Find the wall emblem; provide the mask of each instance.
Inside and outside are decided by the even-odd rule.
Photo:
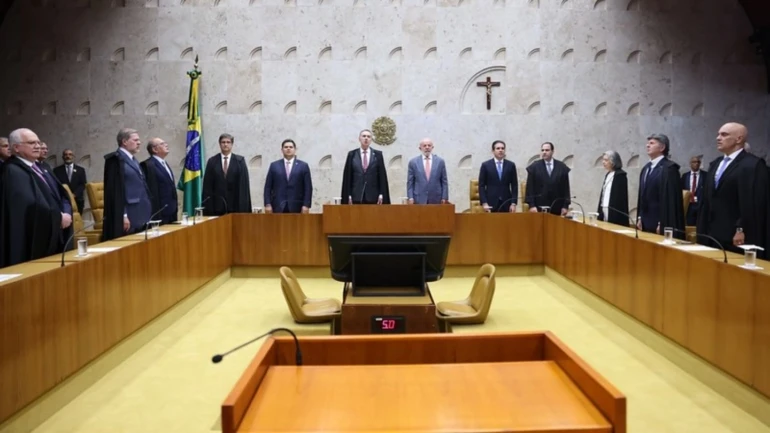
[[[380,145],[389,145],[396,141],[396,123],[391,119],[383,115],[375,120],[372,125],[373,141]]]

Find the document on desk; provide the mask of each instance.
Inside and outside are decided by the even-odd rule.
[[[11,279],[16,278],[22,275],[23,274],[0,274],[0,282],[3,282]]]
[[[612,230],[612,232],[623,234],[635,234],[636,232],[632,230],[622,229],[615,229],[617,230]]]
[[[695,252],[702,251],[719,251],[718,249],[702,245],[694,244],[686,244],[684,245],[678,245],[674,246],[674,247],[683,251]]]
[[[90,247],[89,249],[88,247],[88,252],[97,252],[101,253],[112,252],[122,247]]]

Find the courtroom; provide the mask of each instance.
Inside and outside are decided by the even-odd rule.
[[[569,433],[770,433],[770,63],[770,4],[759,0],[9,0],[0,0],[0,319],[0,433],[366,433]]]

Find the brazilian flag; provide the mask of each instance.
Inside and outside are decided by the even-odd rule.
[[[188,104],[188,113],[187,117],[188,127],[186,142],[186,154],[184,168],[177,187],[184,192],[183,211],[192,217],[195,213],[195,208],[200,207],[202,198],[204,155],[204,149],[202,137],[202,121],[200,113],[199,90],[200,77],[202,73],[197,69],[197,56],[194,70],[187,73],[191,80]]]

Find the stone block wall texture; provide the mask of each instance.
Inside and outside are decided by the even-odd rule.
[[[537,158],[541,141],[555,142],[556,156],[572,168],[573,192],[586,207],[595,210],[604,173],[599,160],[606,149],[618,150],[630,174],[630,208],[635,208],[639,172],[647,159],[644,148],[647,134],[666,133],[672,140],[672,157],[686,169],[690,155],[703,155],[707,162],[718,156],[714,140],[720,124],[733,119],[748,124],[755,153],[766,154],[768,106],[764,65],[747,40],[752,28],[736,0],[33,0],[16,2],[0,30],[0,132],[28,126],[50,145],[52,164],[61,164],[61,150],[72,146],[92,181],[103,178],[103,155],[116,147],[115,136],[121,126],[138,128],[143,141],[159,135],[172,145],[169,160],[179,176],[185,151],[186,111],[190,70],[196,55],[200,58],[205,157],[218,153],[217,136],[226,131],[236,136],[235,150],[249,161],[252,196],[259,205],[269,162],[280,158],[280,142],[287,137],[297,141],[299,158],[311,164],[314,187],[314,211],[340,193],[341,173],[347,151],[357,147],[357,133],[381,116],[390,116],[397,124],[397,140],[389,146],[373,145],[386,154],[393,200],[405,195],[406,169],[423,136],[434,139],[436,153],[448,162],[451,200],[460,212],[468,207],[469,181],[477,177],[480,164],[491,156],[491,141],[502,138],[523,182],[526,165]],[[502,84],[492,90],[491,111],[486,108],[485,89],[475,85],[488,77]]]

